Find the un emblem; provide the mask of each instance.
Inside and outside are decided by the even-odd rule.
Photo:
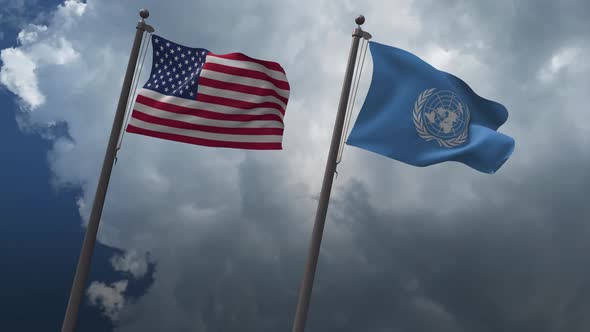
[[[413,121],[417,132],[419,136],[427,141],[436,140],[441,147],[451,148],[462,144],[467,141],[470,116],[469,110],[466,104],[462,102],[456,94],[450,91],[442,90],[433,88],[423,91],[419,96],[415,103],[413,113]]]

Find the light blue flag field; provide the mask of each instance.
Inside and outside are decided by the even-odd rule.
[[[496,131],[508,119],[508,112],[504,106],[496,102],[480,97],[464,82],[456,76],[438,70],[416,56],[401,49],[373,42],[369,42],[373,63],[373,74],[368,94],[346,144],[368,150],[411,165],[422,167],[448,161],[457,161],[483,173],[495,173],[513,153],[515,143],[514,139]]]

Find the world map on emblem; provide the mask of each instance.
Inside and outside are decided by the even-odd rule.
[[[422,119],[425,127],[429,134],[444,140],[453,139],[464,134],[467,129],[468,125],[469,116],[467,108],[457,95],[450,91],[436,91],[428,97],[422,108]]]

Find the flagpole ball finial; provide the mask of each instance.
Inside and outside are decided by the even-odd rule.
[[[139,13],[140,17],[143,19],[147,19],[149,16],[149,10],[145,9],[141,9]]]
[[[356,16],[355,23],[360,26],[361,25],[365,22],[365,17],[363,15],[359,15],[357,18]]]

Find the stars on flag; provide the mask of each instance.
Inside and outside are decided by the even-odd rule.
[[[153,43],[158,46],[154,48],[154,53],[153,66],[154,70],[152,75],[145,86],[160,93],[185,98],[194,98],[197,93],[197,82],[206,58],[207,51],[202,49],[192,48],[187,47],[163,40],[154,36]]]

